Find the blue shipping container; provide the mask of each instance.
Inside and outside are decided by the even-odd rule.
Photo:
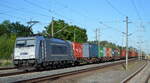
[[[95,44],[90,44],[89,49],[89,50],[90,55],[88,56],[93,57],[98,57],[98,46]]]

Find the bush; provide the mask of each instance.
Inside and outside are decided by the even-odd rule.
[[[2,35],[4,36],[0,36],[0,59],[11,59],[11,54],[12,54],[14,49],[14,45],[16,37],[15,35],[8,36],[6,35]]]
[[[13,66],[12,60],[8,59],[7,60],[1,59],[0,60],[0,66]]]

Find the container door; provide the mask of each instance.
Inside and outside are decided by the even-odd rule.
[[[83,55],[82,50],[82,44],[78,43],[72,43],[74,54],[75,57],[78,58],[82,58],[83,57],[82,53]]]
[[[106,56],[109,57],[109,48],[106,48]]]
[[[106,57],[106,49],[107,48],[103,47],[103,53],[104,55],[102,56]]]
[[[126,56],[126,50],[122,50],[121,56],[123,57]]]
[[[83,44],[83,57],[85,57],[89,58],[89,44]]]
[[[109,48],[109,56],[112,56],[112,48]]]
[[[91,44],[90,47],[90,57],[98,57],[98,46],[94,44]]]

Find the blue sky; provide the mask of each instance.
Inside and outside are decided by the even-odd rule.
[[[142,48],[147,51],[150,50],[148,47],[150,46],[150,37],[149,39],[150,33],[149,34],[150,28],[149,29],[150,24],[150,19],[149,14],[150,16],[149,7],[150,1],[148,0],[1,0],[0,3],[0,22],[1,22],[5,20],[9,20],[13,22],[18,21],[19,21],[23,24],[28,25],[25,23],[31,20],[36,20],[41,22],[37,24],[33,27],[34,32],[42,31],[47,24],[51,22],[51,19],[53,15],[57,21],[57,19],[62,19],[66,21],[67,23],[81,27],[86,29],[87,31],[88,36],[88,40],[95,40],[95,34],[94,32],[96,28],[100,28],[100,40],[106,40],[121,45],[125,45],[125,38],[124,38],[122,33],[120,33],[125,31],[125,22],[122,21],[124,21],[126,16],[128,16],[131,23],[129,23],[129,33],[133,33],[129,38],[129,46],[131,46],[138,47],[138,46],[137,42],[142,41]],[[141,28],[141,25],[145,27]]]

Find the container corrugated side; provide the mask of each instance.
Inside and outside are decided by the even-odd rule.
[[[109,48],[110,56],[112,56],[112,48]]]
[[[83,54],[82,47],[83,49],[82,44],[74,42],[72,43],[74,55],[76,58],[82,58],[83,56]]]
[[[126,50],[124,49],[121,50],[121,55],[122,57],[126,56]]]
[[[106,47],[103,47],[104,58],[105,56],[106,58]]]
[[[83,57],[89,58],[89,44],[88,43],[84,43],[83,46]]]
[[[98,46],[95,44],[91,44],[89,45],[90,49],[89,52],[90,50],[90,57],[98,57]]]
[[[104,47],[100,46],[98,48],[98,56],[100,57],[104,57]]]
[[[106,48],[106,56],[108,57],[112,56],[112,49],[110,48]]]

